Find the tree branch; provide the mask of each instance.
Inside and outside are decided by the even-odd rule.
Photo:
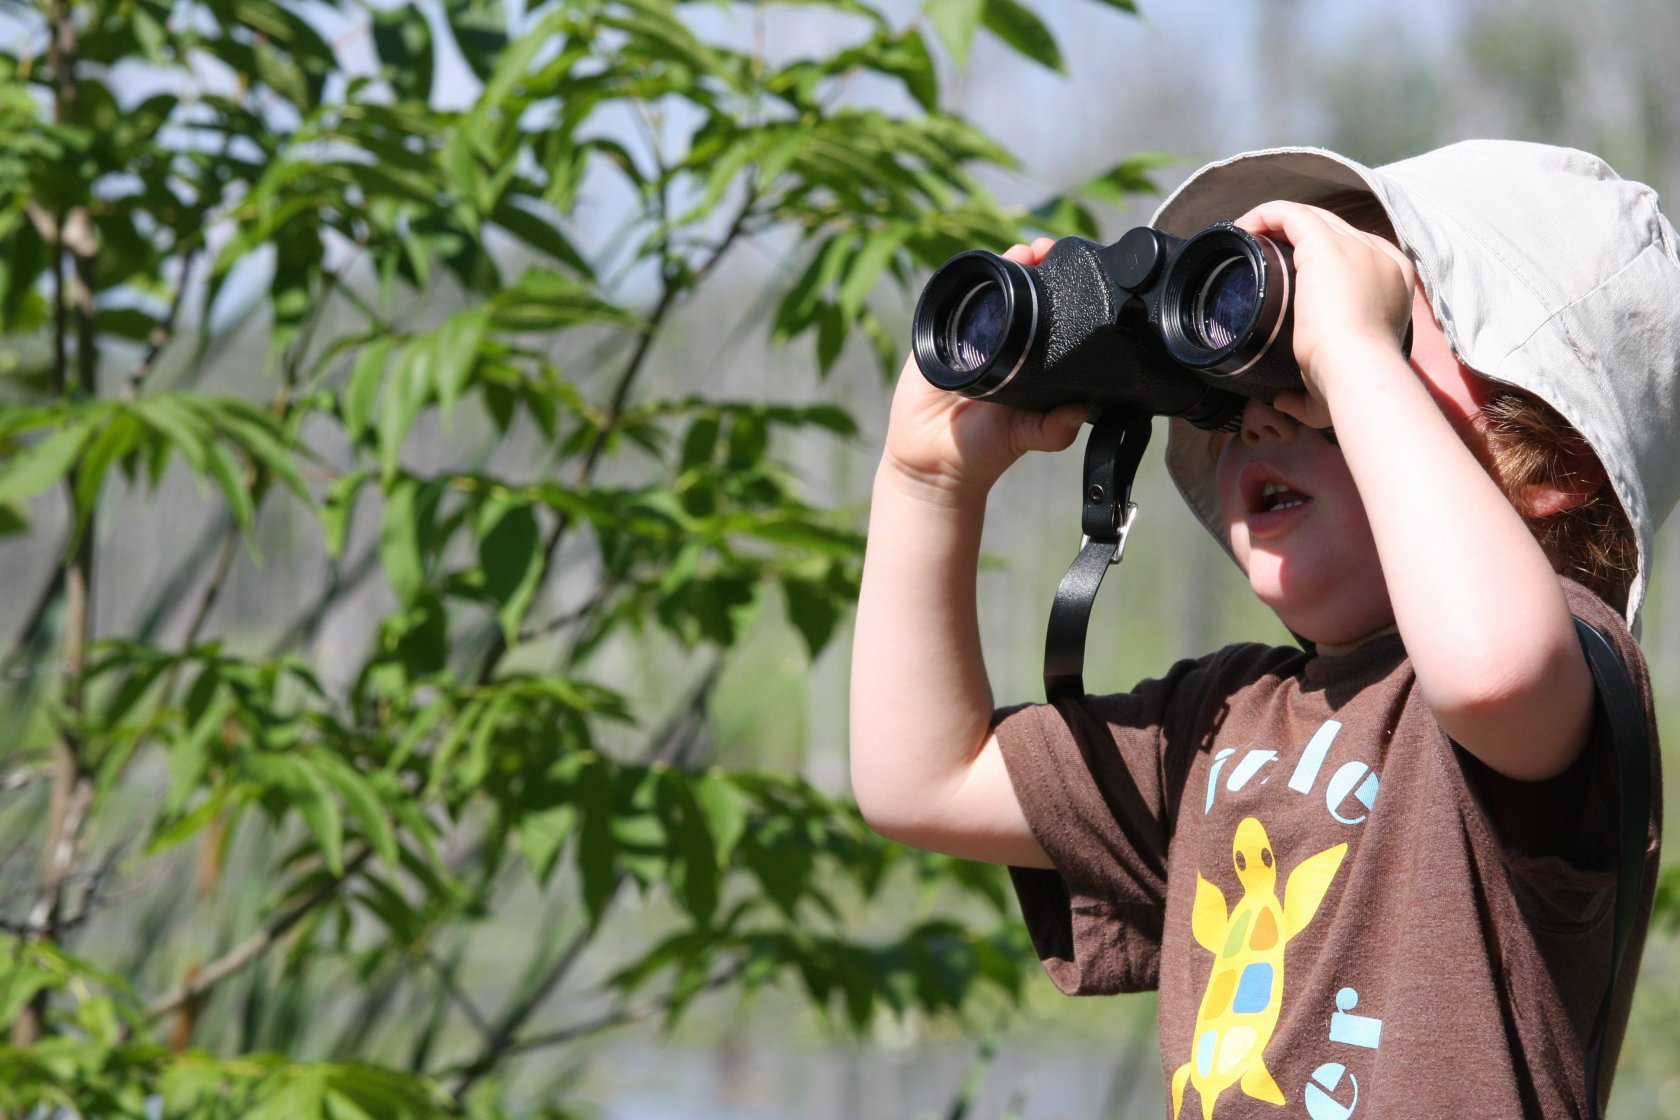
[[[331,607],[345,595],[354,590],[379,568],[379,558],[376,546],[370,546],[346,569],[341,566],[334,566],[331,576],[311,607],[269,646],[269,655],[274,656],[294,647],[307,644],[318,631]]]
[[[372,849],[364,847],[346,862],[342,875],[331,878],[289,908],[275,914],[254,934],[215,960],[199,968],[187,982],[154,1000],[148,1007],[148,1020],[156,1020],[201,999],[223,981],[252,963],[313,911],[327,902],[360,871],[372,855]]]
[[[625,1005],[591,1019],[553,1030],[511,1041],[505,1047],[504,1054],[509,1056],[557,1045],[562,1045],[605,1030],[657,1018],[669,1010],[673,1002],[669,996],[635,1005]],[[741,965],[737,964],[723,972],[707,979],[694,994],[712,991],[734,982],[741,975]]]
[[[28,920],[39,938],[51,940],[61,916],[65,891],[80,862],[82,833],[93,801],[94,788],[76,728],[83,706],[83,673],[87,646],[92,634],[95,530],[92,513],[64,569],[66,613],[60,653],[65,674],[61,702],[69,714],[53,748],[52,783],[46,829],[37,875],[36,899]],[[97,328],[94,298],[98,238],[85,205],[60,212],[50,239],[54,300],[54,388],[62,399],[69,391],[68,338],[73,310],[76,345],[76,390],[89,399],[97,394]],[[76,26],[67,0],[52,0],[48,13],[55,122],[64,125],[80,123]],[[28,1046],[43,1037],[47,993],[44,988],[20,1011],[12,1024],[11,1037],[15,1045]],[[65,490],[72,525],[77,521],[75,492],[82,465],[76,464],[65,477]],[[67,249],[72,259],[71,276],[66,277],[64,257]]]
[[[138,399],[144,383],[153,370],[163,350],[174,337],[177,321],[189,288],[192,269],[198,254],[190,250],[183,259],[181,275],[164,320],[149,334],[147,350],[130,374],[125,391],[125,399],[132,401]]]

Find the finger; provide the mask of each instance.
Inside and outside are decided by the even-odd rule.
[[[1054,239],[1047,237],[1036,238],[1030,245],[1016,244],[1002,254],[1007,259],[1030,266],[1037,266],[1054,246]]]
[[[1408,288],[1414,285],[1416,280],[1415,266],[1410,257],[1396,245],[1377,234],[1364,232],[1363,237],[1367,242],[1394,262],[1401,271],[1406,280]]]
[[[1072,444],[1091,415],[1091,409],[1083,404],[1062,405],[1046,412],[1022,411],[1015,415],[1012,434],[1017,447],[1024,451],[1062,451]]]
[[[1331,427],[1331,419],[1328,407],[1322,402],[1301,391],[1284,391],[1278,393],[1272,403],[1272,407],[1299,423],[1319,430]]]
[[[1254,207],[1235,220],[1234,224],[1250,233],[1265,234],[1283,234],[1285,240],[1291,240],[1286,234],[1292,226],[1304,232],[1308,222],[1323,226],[1330,215],[1325,211],[1304,204],[1283,200],[1273,200]]]

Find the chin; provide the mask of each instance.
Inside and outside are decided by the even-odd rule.
[[[1389,632],[1394,626],[1393,612],[1380,609],[1388,604],[1384,595],[1380,604],[1373,603],[1371,593],[1339,586],[1313,591],[1293,580],[1286,584],[1276,580],[1256,579],[1251,575],[1250,586],[1257,596],[1291,632],[1326,652],[1350,649],[1370,639]]]

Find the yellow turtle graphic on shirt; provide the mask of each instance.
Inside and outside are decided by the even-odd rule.
[[[1216,956],[1193,1031],[1191,1060],[1176,1070],[1172,1079],[1173,1117],[1179,1118],[1186,1084],[1193,1084],[1201,1097],[1203,1120],[1212,1120],[1218,1095],[1237,1083],[1248,1096],[1282,1106],[1286,1102],[1263,1057],[1279,1017],[1284,987],[1284,947],[1312,921],[1348,849],[1345,842],[1306,858],[1289,874],[1281,903],[1277,893],[1278,869],[1266,829],[1252,816],[1239,822],[1232,844],[1233,862],[1244,893],[1229,912],[1221,890],[1198,874],[1191,926],[1196,942]]]

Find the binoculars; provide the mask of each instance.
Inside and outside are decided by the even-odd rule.
[[[978,249],[957,254],[934,272],[918,300],[912,323],[913,354],[923,375],[937,387],[969,397],[1040,410],[1075,402],[1183,418],[1204,429],[1233,430],[1248,398],[1271,401],[1279,391],[1302,388],[1292,346],[1291,247],[1225,222],[1180,239],[1149,227],[1136,227],[1107,247],[1076,237],[1060,239],[1035,268]]]

